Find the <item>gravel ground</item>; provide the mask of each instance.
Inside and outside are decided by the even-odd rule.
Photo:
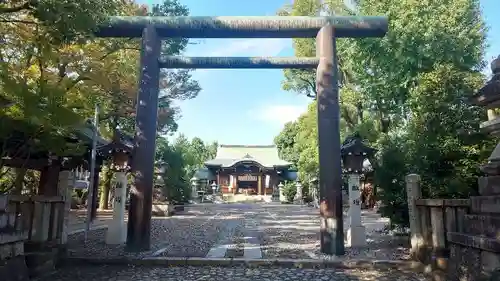
[[[116,257],[121,256],[142,257],[151,255],[177,257],[205,257],[210,248],[218,244],[225,245],[236,245],[227,250],[226,257],[243,257],[244,236],[247,231],[257,232],[257,238],[261,246],[263,258],[305,258],[334,259],[320,253],[319,219],[318,210],[310,207],[291,205],[247,204],[224,204],[222,205],[209,205],[202,207],[186,208],[185,212],[169,218],[153,218],[152,222],[151,251],[140,253],[125,253],[123,245],[105,245],[105,238],[106,230],[95,230],[90,232],[87,244],[83,243],[83,233],[71,235],[68,242],[72,254],[78,256]],[[409,259],[409,245],[407,238],[391,236],[381,231],[385,224],[378,214],[371,212],[363,212],[363,222],[367,227],[368,246],[362,249],[346,248],[345,259],[360,258],[368,258],[392,260]],[[235,219],[241,221],[234,233],[228,230],[230,224],[234,224]]]
[[[68,244],[71,254],[77,256],[122,257],[120,256],[135,257],[141,257],[150,256],[154,254],[159,255],[175,257],[204,257],[208,252],[218,238],[218,233],[223,229],[227,220],[233,218],[229,214],[224,212],[216,213],[204,210],[192,210],[176,216],[165,218],[153,218],[151,229],[151,250],[147,252],[135,253],[129,253],[124,250],[124,245],[107,245],[105,242],[106,229],[94,230],[89,233],[87,243],[84,242],[84,233],[79,233],[69,236],[68,240]]]
[[[319,239],[318,223],[316,225],[317,215],[313,216],[305,213],[301,210],[291,210],[287,212],[279,209],[273,209],[260,215],[260,224],[259,229],[262,235],[260,239],[262,244],[262,248],[263,258],[290,258],[295,259],[312,257],[310,253],[314,251]],[[291,207],[287,205],[286,209],[296,208],[296,206]]]
[[[245,281],[284,281],[307,280],[336,281],[423,281],[427,280],[424,276],[413,273],[397,271],[346,270],[326,269],[296,269],[276,268],[212,267],[205,266],[195,267],[130,267],[108,266],[81,266],[77,268],[64,268],[49,276],[37,280],[40,281],[85,281],[89,280],[98,281],[153,281],[157,280],[165,281],[174,280],[185,281],[218,280]]]
[[[319,218],[317,209],[306,207],[285,205],[281,208],[276,208],[268,209],[260,215],[262,238],[262,250],[265,258],[303,258],[334,259],[337,257],[326,256],[320,253]],[[409,242],[407,237],[392,236],[383,231],[386,220],[382,219],[379,215],[372,212],[364,212],[363,217],[363,221],[367,229],[367,247],[361,248],[354,248],[346,247],[346,253],[344,259],[364,258],[373,259],[398,260],[405,260],[410,259]]]

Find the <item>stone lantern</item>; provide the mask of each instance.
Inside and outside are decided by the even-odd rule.
[[[313,201],[313,205],[315,208],[319,208],[319,185],[318,187],[319,181],[317,177],[313,177],[315,178],[310,179],[309,184],[309,191]]]
[[[160,189],[160,201],[165,201],[166,197],[168,197],[165,193],[165,183],[164,178],[167,171],[167,167],[168,165],[163,161],[157,161],[155,164],[155,173],[154,173],[156,177],[155,180],[155,187],[161,188]]]
[[[286,200],[286,199],[283,192],[284,184],[281,182],[280,182],[277,187],[278,200],[281,202],[287,201]]]
[[[296,203],[301,204],[303,203],[303,195],[302,184],[297,180],[295,184],[296,188],[296,194],[294,200]]]
[[[500,222],[499,218],[500,210],[499,200],[500,196],[500,143],[498,143],[485,164],[480,166],[480,170],[485,174],[478,178],[478,188],[479,196],[470,196],[470,213],[463,218],[465,227],[446,232],[449,252],[449,263],[451,268],[460,268],[460,270],[452,270],[450,280],[477,280],[482,279],[475,274],[481,274],[484,280],[499,280],[494,275],[500,263],[500,250],[493,245],[498,246],[498,233],[500,233]],[[480,124],[480,129],[496,138],[500,137],[500,118],[495,111],[500,107],[500,55],[491,64],[492,77],[472,98],[471,102],[486,109],[488,120]],[[479,258],[470,254],[478,252]]]
[[[376,150],[372,148],[365,145],[362,141],[361,137],[357,134],[347,137],[341,147],[341,154],[343,165],[344,170],[349,174],[355,173],[357,174],[361,174],[363,169],[363,163],[365,160],[376,152]]]
[[[375,149],[369,147],[363,144],[362,140],[358,134],[354,134],[354,135],[347,137],[341,147],[341,154],[344,170],[348,175],[349,212],[348,213],[349,220],[348,221],[349,228],[347,234],[347,240],[348,246],[355,247],[366,246],[366,232],[365,228],[361,223],[360,177],[363,170],[363,163],[367,158],[375,153]]]
[[[491,63],[491,69],[494,76],[473,96],[473,103],[479,106],[481,106],[487,109],[488,121],[481,123],[480,127],[482,131],[490,134],[496,137],[500,137],[500,117],[495,113],[494,109],[500,108],[500,56]],[[488,159],[488,163],[480,168],[485,173],[491,175],[500,175],[500,142],[494,150]]]
[[[191,188],[192,186],[191,195],[192,199],[195,199],[195,201],[198,197],[198,193],[199,179],[195,176],[192,177],[190,181],[191,181]]]

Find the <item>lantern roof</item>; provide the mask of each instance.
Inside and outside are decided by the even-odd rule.
[[[98,152],[103,155],[109,156],[115,152],[123,152],[127,154],[129,154],[132,152],[134,143],[133,137],[126,134],[115,128],[114,132],[113,137],[111,142],[109,142],[105,145],[98,147]]]
[[[496,108],[500,107],[500,56],[493,60],[490,67],[493,74],[492,78],[481,88],[477,92],[472,98],[471,100],[475,105],[487,107],[485,108],[489,109]]]
[[[370,147],[364,144],[359,134],[360,133],[354,133],[353,135],[346,137],[346,138],[341,146],[341,154],[343,157],[347,155],[366,155],[366,157],[369,157],[375,153],[376,153],[376,149]]]

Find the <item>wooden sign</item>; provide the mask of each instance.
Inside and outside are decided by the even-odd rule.
[[[238,180],[241,181],[257,181],[257,176],[256,176],[249,174],[245,174],[247,175],[242,175],[238,176]]]

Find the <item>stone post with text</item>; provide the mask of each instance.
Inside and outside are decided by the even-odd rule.
[[[362,225],[361,218],[360,177],[359,173],[350,173],[348,178],[349,194],[349,228],[347,234],[347,245],[353,247],[359,247],[366,246],[366,231],[365,226]]]

